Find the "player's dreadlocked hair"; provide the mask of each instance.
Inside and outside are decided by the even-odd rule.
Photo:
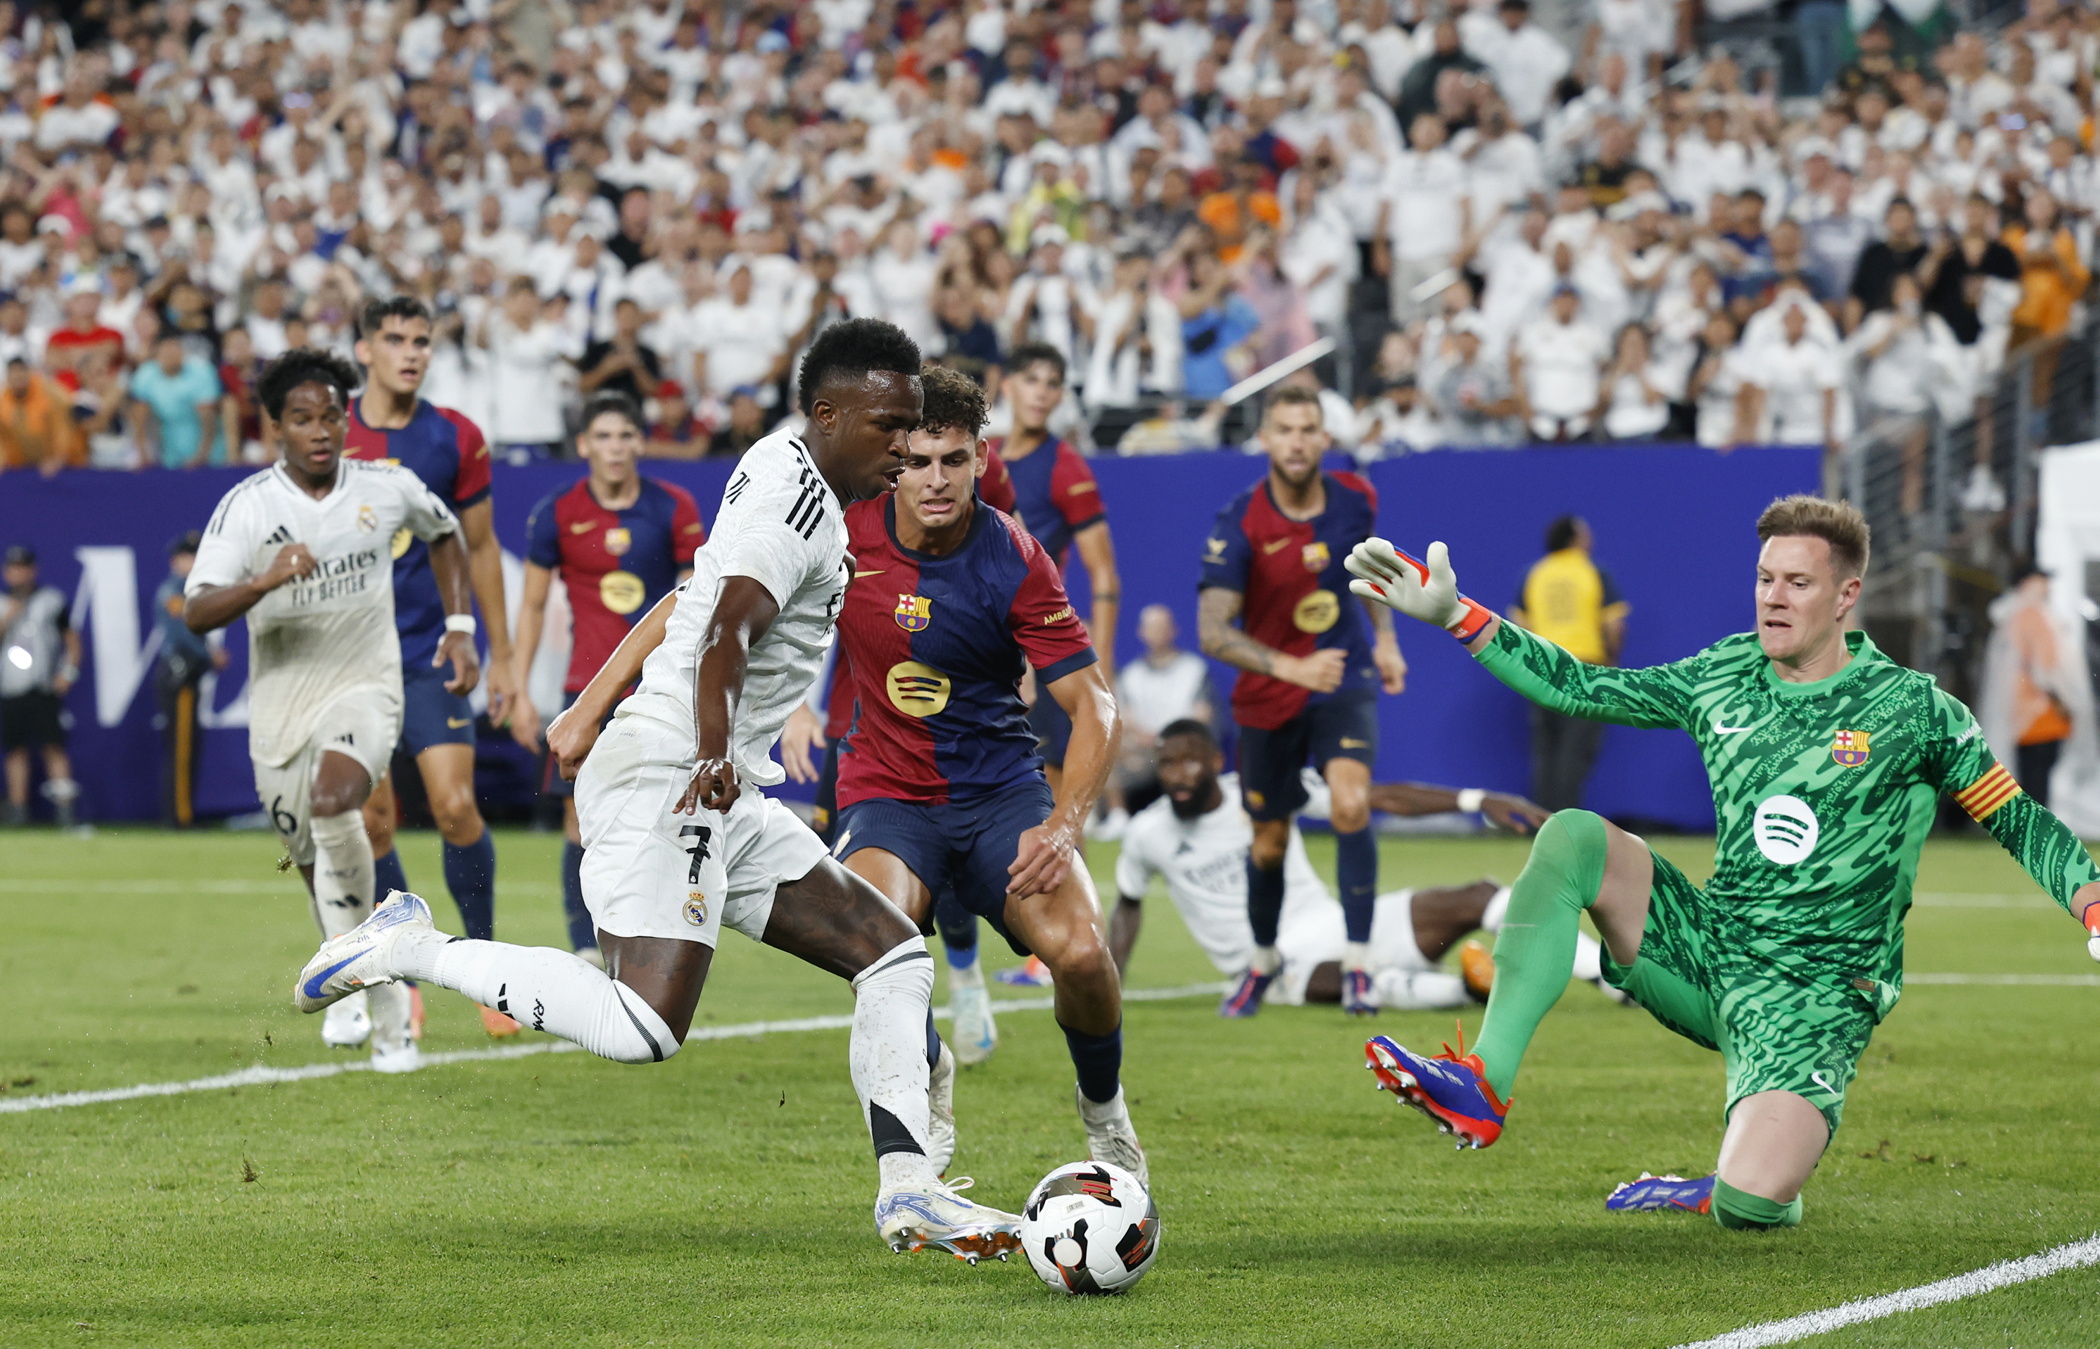
[[[314,347],[290,349],[267,364],[257,380],[257,393],[262,406],[273,420],[281,418],[286,399],[292,390],[306,383],[319,383],[339,391],[346,405],[362,384],[361,373],[356,365],[331,351]]]
[[[929,362],[922,370],[923,408],[918,430],[934,434],[952,429],[966,431],[973,439],[980,434],[988,416],[985,393],[979,382],[949,367]]]
[[[886,321],[872,318],[853,318],[826,327],[805,353],[799,372],[799,408],[806,414],[813,413],[817,394],[826,383],[834,379],[855,380],[875,371],[917,376],[923,360],[918,347],[902,329]]]
[[[360,308],[355,331],[360,340],[378,334],[386,319],[393,318],[405,321],[420,320],[428,324],[432,322],[432,313],[421,299],[409,294],[397,294],[392,296],[371,298]]]
[[[630,396],[622,391],[607,389],[593,394],[582,406],[579,426],[586,432],[600,416],[611,414],[623,417],[639,432],[647,433],[641,410]]]
[[[1864,576],[1869,562],[1871,529],[1860,511],[1849,503],[1831,501],[1813,495],[1797,494],[1775,500],[1760,516],[1756,528],[1761,542],[1777,537],[1796,536],[1820,538],[1828,544],[1839,581]]]

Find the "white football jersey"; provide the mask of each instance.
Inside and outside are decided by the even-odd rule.
[[[736,723],[731,729],[730,758],[744,781],[759,786],[778,785],[786,774],[768,755],[791,711],[802,702],[821,671],[851,571],[843,509],[801,440],[783,429],[750,446],[724,492],[707,540],[694,554],[692,576],[680,589],[663,641],[646,659],[638,691],[620,706],[619,715],[643,715],[678,731],[686,763],[694,758],[694,687],[699,654],[724,577],[745,576],[760,582],[778,603],[779,615],[751,649]]]
[[[333,490],[318,500],[299,487],[281,463],[249,477],[222,498],[205,532],[184,592],[236,584],[266,572],[284,545],[305,544],[319,564],[316,572],[273,589],[245,614],[250,640],[250,754],[254,762],[275,767],[289,761],[307,745],[317,712],[345,691],[366,689],[397,704],[401,698],[401,657],[394,620],[392,540],[402,528],[428,542],[455,532],[457,519],[410,469],[382,462],[343,460]]]
[[[1155,874],[1163,878],[1170,897],[1196,941],[1221,974],[1237,974],[1247,969],[1255,943],[1247,911],[1246,862],[1254,831],[1242,803],[1237,774],[1225,774],[1218,779],[1224,800],[1218,808],[1192,820],[1174,815],[1171,801],[1163,796],[1135,816],[1127,826],[1116,868],[1117,889],[1124,895],[1141,898]],[[1285,859],[1285,901],[1281,926],[1287,929],[1304,920],[1312,909],[1341,909],[1310,864],[1301,834],[1293,822]]]

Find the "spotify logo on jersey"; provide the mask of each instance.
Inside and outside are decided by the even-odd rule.
[[[1781,794],[1767,799],[1757,807],[1753,828],[1756,845],[1766,859],[1778,865],[1794,865],[1808,859],[1819,839],[1819,822],[1809,806],[1794,796]]]

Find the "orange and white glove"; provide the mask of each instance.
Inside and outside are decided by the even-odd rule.
[[[2100,961],[2100,902],[2095,902],[2087,906],[2084,917],[2084,922],[2089,932],[2088,951],[2093,960]]]
[[[1446,629],[1463,643],[1478,635],[1493,617],[1491,611],[1459,592],[1445,544],[1435,541],[1428,547],[1426,563],[1413,557],[1381,538],[1372,537],[1357,545],[1345,560],[1345,568],[1358,579],[1349,586],[1354,594],[1414,618]]]

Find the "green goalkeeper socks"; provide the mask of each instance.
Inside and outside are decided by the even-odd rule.
[[[1716,1176],[1712,1197],[1712,1213],[1719,1225],[1732,1230],[1766,1230],[1799,1226],[1802,1214],[1802,1201],[1799,1196],[1784,1204],[1736,1189]]]
[[[1581,913],[1597,898],[1603,880],[1607,848],[1604,821],[1593,812],[1566,809],[1553,815],[1538,833],[1526,866],[1512,887],[1509,905],[1494,947],[1495,977],[1483,1027],[1475,1048],[1497,1097],[1506,1105],[1523,1055],[1541,1020],[1566,990],[1573,968]]]

